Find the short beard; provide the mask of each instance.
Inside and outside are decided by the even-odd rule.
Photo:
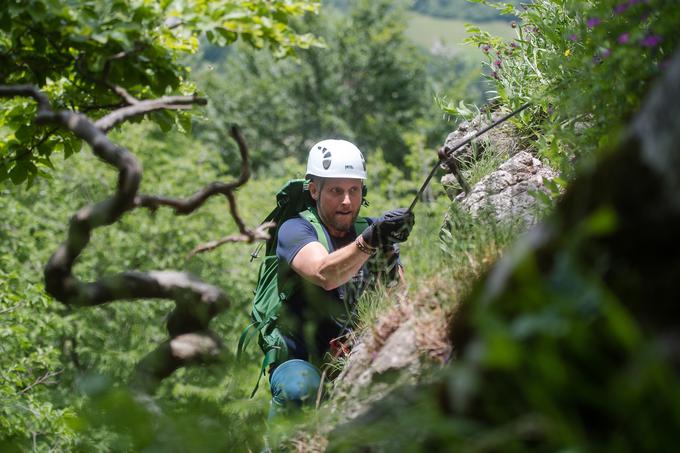
[[[320,219],[324,225],[333,229],[337,231],[346,233],[350,232],[358,216],[358,210],[354,215],[348,225],[341,225],[335,222],[334,218],[332,217],[329,219],[325,218],[325,216],[321,208],[319,201],[317,199],[316,204],[316,209]]]

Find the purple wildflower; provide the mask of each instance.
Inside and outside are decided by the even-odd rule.
[[[629,41],[629,33],[624,33],[620,35],[617,40],[619,44],[627,44]]]
[[[633,3],[630,1],[626,1],[626,2],[619,4],[614,7],[614,13],[617,14],[621,14],[627,10]]]
[[[500,68],[500,67],[502,63],[500,59],[498,59],[494,61],[494,65]]]
[[[592,29],[601,23],[601,21],[599,18],[595,17],[588,19],[587,23],[587,27]]]
[[[600,52],[600,56],[604,59],[608,58],[611,54],[611,50],[609,48],[605,48]]]
[[[487,44],[486,44],[482,46],[482,50],[484,53],[488,53],[490,49],[490,46]]]
[[[518,47],[518,46],[515,42],[511,42],[509,45],[512,49],[513,47],[513,49]]]
[[[497,71],[492,71],[491,73],[491,77],[497,80],[499,80],[499,77]]]
[[[568,37],[569,40],[572,41],[576,42],[578,40],[578,36],[575,34],[570,34]]]
[[[640,43],[643,47],[647,47],[649,48],[657,46],[662,41],[662,37],[657,35],[649,35],[642,39]]]

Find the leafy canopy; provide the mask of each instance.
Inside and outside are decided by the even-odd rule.
[[[74,109],[96,119],[114,108],[123,106],[122,98],[113,89],[114,85],[122,88],[138,99],[154,98],[173,93],[191,94],[195,91],[183,58],[197,50],[200,38],[204,37],[211,43],[222,47],[240,39],[255,48],[269,47],[278,58],[292,55],[296,49],[322,45],[321,41],[309,34],[299,34],[288,24],[291,18],[318,12],[318,1],[264,0],[161,0],[115,0],[111,1],[91,0],[29,0],[11,2],[0,10],[0,85],[32,84],[44,91],[57,109]],[[0,107],[0,181],[10,178],[14,184],[32,181],[37,175],[46,176],[54,151],[63,152],[66,158],[80,149],[82,143],[67,132],[33,124],[36,108],[32,100],[17,98],[3,101]],[[186,129],[190,126],[188,114],[161,112],[151,116],[166,131],[175,123]]]

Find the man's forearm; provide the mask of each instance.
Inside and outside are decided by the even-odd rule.
[[[353,277],[370,257],[370,255],[362,251],[357,244],[357,240],[342,248],[326,256],[319,267],[317,274],[318,282],[324,289],[329,290],[336,288],[344,284]]]

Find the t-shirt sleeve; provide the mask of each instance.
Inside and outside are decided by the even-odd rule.
[[[279,258],[285,260],[289,265],[300,250],[308,243],[318,241],[316,232],[311,223],[299,217],[290,219],[284,222],[279,229],[278,234],[278,239],[276,253]]]

